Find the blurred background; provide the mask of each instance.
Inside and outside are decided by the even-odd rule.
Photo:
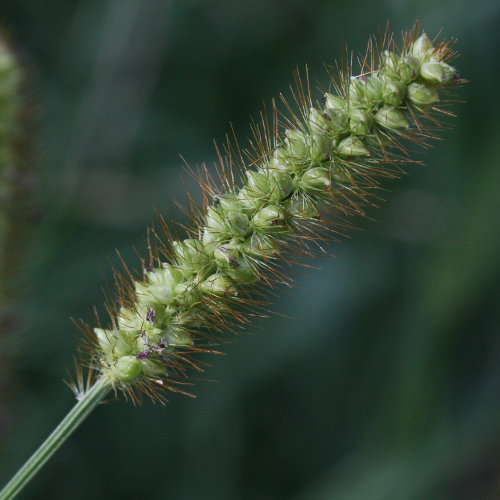
[[[210,358],[211,367],[195,386],[196,401],[172,393],[165,408],[148,402],[137,408],[122,400],[98,408],[19,498],[27,499],[330,499],[335,500],[500,499],[500,247],[499,52],[500,3],[490,0],[429,1],[211,0],[164,1],[156,0],[1,0],[0,22],[11,34],[31,71],[34,99],[38,102],[35,170],[38,177],[35,201],[40,218],[26,239],[25,258],[16,287],[13,332],[2,336],[2,394],[0,400],[0,484],[10,477],[73,405],[73,393],[64,385],[80,335],[69,317],[92,320],[91,307],[102,303],[102,285],[110,276],[117,248],[129,263],[139,263],[134,249],[145,249],[145,229],[154,219],[154,206],[168,218],[173,197],[183,199],[181,154],[189,164],[215,161],[213,139],[221,143],[232,122],[242,143],[249,134],[248,119],[281,92],[288,92],[294,68],[308,64],[312,80],[327,84],[323,62],[332,63],[346,42],[356,52],[364,49],[368,36],[389,22],[394,33],[411,27],[418,18],[428,33],[457,38],[459,73],[471,82],[457,93],[464,102],[452,105],[458,117],[429,151],[415,156],[427,166],[410,168],[402,180],[384,183],[386,204],[369,212],[373,220],[356,221],[360,229],[313,262],[317,267],[297,276],[295,288],[279,292],[272,309],[281,315],[256,322],[243,336],[223,349],[227,356]]]

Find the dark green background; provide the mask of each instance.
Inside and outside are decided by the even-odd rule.
[[[458,117],[432,149],[414,156],[427,166],[410,168],[408,177],[385,184],[387,204],[369,212],[374,221],[362,220],[350,239],[326,248],[329,254],[314,261],[317,268],[296,276],[296,288],[279,292],[272,310],[283,315],[259,321],[235,342],[223,348],[227,356],[210,358],[212,366],[196,385],[197,401],[173,394],[166,408],[146,402],[140,409],[122,400],[97,409],[20,497],[27,499],[267,499],[398,500],[487,499],[500,497],[500,286],[500,179],[499,38],[500,4],[492,0],[460,1],[201,1],[122,0],[118,1],[2,0],[0,22],[9,29],[32,69],[35,99],[39,102],[36,162],[41,219],[30,234],[25,268],[19,271],[19,303],[13,310],[21,326],[0,344],[11,360],[2,367],[5,391],[0,400],[0,482],[5,482],[73,404],[72,394],[61,381],[71,369],[78,334],[69,317],[91,319],[90,306],[102,303],[101,289],[117,247],[129,262],[137,262],[133,247],[144,249],[145,227],[153,221],[155,207],[168,216],[173,197],[183,198],[181,153],[190,164],[214,161],[213,139],[221,142],[232,121],[242,142],[247,137],[249,117],[290,85],[294,68],[308,64],[312,78],[325,85],[327,78],[321,64],[337,58],[345,41],[357,52],[389,20],[396,34],[420,19],[428,34],[457,38],[459,72],[471,82],[458,93],[463,102],[452,105]]]

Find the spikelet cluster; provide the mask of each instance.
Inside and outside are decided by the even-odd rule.
[[[448,62],[452,54],[448,42],[434,43],[417,28],[403,35],[402,48],[398,50],[388,30],[379,41],[371,38],[366,55],[359,58],[360,76],[352,77],[351,63],[337,69],[328,91],[318,103],[312,100],[308,86],[298,78],[293,92],[295,103],[289,104],[283,99],[283,113],[275,107],[252,126],[253,138],[245,150],[234,140],[228,142],[215,170],[202,167],[198,171],[204,196],[204,205],[200,209],[192,204],[193,226],[187,229],[189,238],[183,239],[172,235],[161,217],[159,227],[149,231],[149,260],[140,279],[128,272],[116,275],[118,296],[108,307],[111,324],[92,329],[92,363],[109,383],[135,398],[137,388],[161,400],[159,387],[180,390],[174,383],[187,367],[200,367],[191,354],[212,350],[220,335],[247,321],[250,313],[261,305],[254,290],[287,280],[283,265],[295,265],[290,256],[299,252],[307,252],[331,232],[338,232],[349,215],[360,214],[376,191],[379,177],[398,176],[410,141],[424,143],[438,123],[435,114],[444,111],[437,105],[443,102],[443,90],[460,82],[456,70]]]

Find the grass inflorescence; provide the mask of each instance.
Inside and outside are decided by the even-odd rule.
[[[92,328],[81,322],[82,331],[86,332],[90,356],[87,363],[104,381],[138,401],[142,392],[158,401],[164,401],[164,388],[184,393],[188,368],[201,369],[196,354],[213,351],[227,333],[243,326],[267,305],[260,292],[289,280],[287,271],[298,265],[296,255],[315,253],[323,241],[347,230],[350,216],[364,215],[366,206],[376,204],[380,179],[398,177],[409,160],[408,149],[412,144],[425,145],[441,125],[440,116],[451,115],[444,107],[452,99],[447,90],[462,82],[449,62],[454,56],[450,41],[433,41],[416,26],[403,35],[400,48],[388,29],[380,38],[370,38],[366,53],[357,58],[359,73],[353,77],[353,57],[346,53],[344,62],[331,69],[328,89],[317,101],[312,97],[307,72],[304,79],[297,74],[290,102],[284,98],[252,124],[252,137],[245,149],[237,143],[234,132],[223,148],[217,149],[218,157],[216,168],[201,167],[189,170],[200,182],[204,202],[200,207],[188,195],[191,226],[182,228],[186,238],[171,230],[160,215],[158,225],[148,231],[148,253],[142,264],[143,272],[137,277],[124,265],[125,272],[115,273],[116,294],[107,303],[108,323]]]
[[[463,82],[450,62],[454,55],[450,41],[432,40],[416,26],[404,35],[399,48],[388,28],[379,39],[370,38],[366,52],[357,59],[359,69],[353,77],[353,56],[346,52],[343,62],[329,70],[330,78],[326,92],[316,100],[312,96],[307,71],[304,79],[297,73],[290,102],[282,97],[280,106],[273,102],[270,112],[264,112],[252,125],[252,137],[246,147],[239,146],[234,133],[222,148],[217,148],[218,161],[215,167],[187,168],[199,181],[203,202],[199,207],[188,193],[189,226],[179,224],[173,231],[160,215],[158,224],[147,232],[147,256],[141,260],[142,271],[136,277],[122,260],[124,271],[114,273],[115,288],[106,302],[107,319],[103,324],[96,312],[97,328],[78,323],[86,336],[85,355],[77,365],[77,377],[72,386],[79,401],[0,492],[0,500],[12,500],[110,391],[121,391],[135,402],[144,394],[156,401],[165,402],[165,389],[188,394],[189,369],[202,371],[199,353],[214,353],[229,333],[245,326],[254,316],[267,312],[269,291],[277,284],[290,283],[290,274],[304,261],[296,257],[313,255],[322,248],[322,242],[344,233],[351,228],[350,216],[364,216],[366,206],[378,204],[382,179],[400,177],[404,165],[412,161],[409,157],[412,144],[425,146],[442,126],[440,118],[453,115],[445,108],[452,99],[449,89]],[[16,156],[16,120],[19,101],[16,94],[3,100],[2,91],[17,79],[15,68],[9,80],[9,54],[0,46],[0,175],[0,195],[9,187],[5,175]],[[8,242],[5,223],[9,210],[0,213],[0,242]]]

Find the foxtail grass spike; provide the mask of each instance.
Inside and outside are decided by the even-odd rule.
[[[283,98],[284,113],[280,113],[274,104],[270,115],[262,114],[260,121],[252,126],[253,136],[248,147],[243,150],[235,140],[228,141],[216,169],[201,168],[196,173],[204,195],[204,207],[191,206],[189,212],[194,222],[186,240],[172,235],[161,217],[159,227],[149,232],[149,253],[142,276],[135,277],[127,270],[116,277],[118,297],[106,307],[110,314],[110,324],[92,329],[84,326],[90,340],[91,364],[110,385],[137,399],[137,389],[162,401],[161,388],[185,391],[176,382],[188,368],[199,368],[192,355],[204,351],[212,351],[219,335],[247,322],[247,312],[262,305],[250,294],[258,287],[265,288],[287,279],[283,267],[295,252],[310,253],[315,244],[348,226],[344,217],[363,213],[364,206],[374,202],[380,177],[397,177],[408,158],[406,149],[411,142],[425,143],[439,123],[435,115],[443,111],[438,104],[446,101],[444,89],[458,84],[458,73],[449,63],[452,54],[449,42],[433,42],[416,28],[404,36],[400,50],[388,30],[380,41],[370,40],[366,54],[359,58],[360,76],[352,76],[350,64],[341,68],[318,103],[312,99],[308,83],[297,76],[291,105]]]
[[[387,29],[381,39],[370,39],[366,53],[358,58],[360,68],[357,77],[352,74],[352,58],[346,53],[346,63],[335,68],[327,90],[317,101],[312,98],[307,74],[304,82],[297,74],[291,103],[283,98],[280,110],[274,102],[270,113],[263,113],[258,121],[252,123],[252,137],[247,147],[243,149],[235,139],[228,140],[223,150],[217,149],[219,160],[215,170],[203,166],[190,172],[200,180],[204,206],[198,207],[190,196],[188,212],[194,221],[182,238],[160,217],[158,226],[148,231],[148,252],[142,263],[143,272],[136,277],[123,262],[124,272],[115,272],[116,291],[105,307],[109,316],[104,326],[97,317],[97,328],[79,323],[86,336],[87,358],[83,363],[96,373],[93,384],[84,384],[81,372],[75,385],[79,408],[94,406],[109,390],[122,391],[134,401],[140,401],[141,393],[161,402],[165,401],[164,389],[187,393],[188,370],[202,370],[196,355],[213,351],[226,334],[246,325],[252,316],[267,308],[262,292],[291,279],[287,276],[299,263],[295,256],[321,250],[323,241],[349,229],[349,216],[363,215],[366,206],[376,204],[380,179],[399,177],[404,164],[410,161],[407,150],[413,143],[425,145],[439,127],[439,116],[452,115],[443,107],[451,100],[447,89],[462,82],[450,61],[454,55],[449,41],[433,41],[416,27],[404,34],[400,49]],[[28,463],[0,494],[0,500],[11,498],[8,492],[17,491],[38,469]],[[50,439],[37,452],[36,467],[58,449]],[[81,420],[69,419],[63,432],[68,436]]]

